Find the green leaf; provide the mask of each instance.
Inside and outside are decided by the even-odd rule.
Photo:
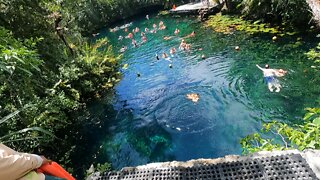
[[[1,119],[0,120],[0,124],[4,123],[5,122],[15,116],[20,113],[20,110],[18,110],[14,112],[9,114],[9,115],[6,116]]]
[[[29,70],[19,67],[17,68],[25,72],[31,76],[33,75]]]
[[[317,141],[312,140],[307,146],[307,148],[313,148],[314,150],[316,142]]]
[[[320,117],[318,117],[314,119],[313,122],[314,124],[319,125],[320,125]]]
[[[16,59],[22,63],[25,64],[24,60],[23,60],[17,56],[15,55],[11,56]]]
[[[315,113],[308,112],[310,113],[306,113],[303,119],[304,120],[309,120],[309,118],[315,114]]]
[[[14,135],[21,134],[31,131],[36,131],[41,132],[52,137],[55,137],[56,139],[56,136],[50,132],[39,127],[33,127],[29,128],[25,128],[21,130],[11,133],[10,133],[6,135],[1,137],[0,140],[1,142],[4,138],[5,139]]]

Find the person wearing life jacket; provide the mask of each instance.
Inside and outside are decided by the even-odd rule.
[[[17,152],[8,147],[1,143],[0,144],[0,179],[3,180],[45,180],[46,178],[44,174],[42,173],[38,173],[34,170],[45,164],[49,164],[51,161],[47,159],[43,156],[40,156],[35,154],[23,153]]]

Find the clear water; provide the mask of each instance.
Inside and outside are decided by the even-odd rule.
[[[162,20],[168,29],[152,34],[147,34],[148,41],[137,48],[132,47],[131,40],[125,39],[121,41],[116,40],[119,35],[125,36],[123,29],[114,33],[103,30],[97,38],[108,37],[117,52],[124,44],[129,48],[123,55],[122,64],[128,64],[128,69],[122,69],[123,78],[116,88],[113,106],[117,114],[111,121],[106,131],[111,132],[106,137],[96,136],[101,145],[100,158],[108,160],[116,169],[126,166],[134,166],[152,162],[176,160],[183,161],[198,158],[214,158],[230,154],[241,154],[240,139],[249,134],[259,131],[263,122],[275,119],[279,121],[290,123],[299,123],[304,107],[313,106],[320,93],[319,86],[312,83],[313,74],[310,69],[310,64],[304,54],[307,50],[315,45],[309,37],[302,37],[301,43],[296,43],[298,37],[282,37],[275,42],[271,41],[272,35],[260,35],[250,36],[240,32],[227,35],[214,32],[191,18],[158,17],[154,16],[148,21],[143,18],[137,19],[129,29],[130,31],[135,27],[139,27],[142,31],[146,26],[151,30],[153,22],[157,24]],[[288,75],[280,79],[283,88],[280,93],[270,93],[263,81],[261,71],[255,67],[255,63],[262,65],[266,63],[270,64],[271,68],[282,68],[288,70]],[[193,30],[197,32],[195,37],[186,39],[187,43],[191,43],[191,52],[185,52],[177,49],[182,37],[190,34]],[[174,47],[179,51],[172,58],[172,63],[163,59],[157,61],[155,54],[169,53],[170,47]],[[196,93],[200,94],[200,99],[196,104],[185,98],[187,93]],[[176,27],[181,31],[179,36],[166,41],[161,38],[165,35],[172,36]],[[139,32],[136,37],[138,44],[141,40]],[[240,46],[241,51],[235,51],[234,46]],[[199,57],[203,54],[207,56],[204,60]],[[107,117],[109,112],[105,112],[106,120],[110,121]],[[142,76],[137,78],[137,72]],[[173,67],[169,68],[170,63]]]

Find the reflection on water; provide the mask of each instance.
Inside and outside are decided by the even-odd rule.
[[[272,35],[258,36],[250,36],[240,33],[225,35],[216,33],[202,27],[191,18],[179,18],[165,17],[161,18],[167,27],[165,31],[159,31],[155,34],[147,34],[148,41],[137,48],[133,48],[129,39],[117,41],[119,35],[127,36],[122,30],[112,33],[104,31],[100,33],[99,37],[107,36],[117,51],[124,45],[128,46],[128,50],[123,54],[123,64],[128,64],[128,69],[123,69],[123,78],[116,88],[116,94],[114,100],[114,107],[118,113],[109,130],[112,137],[96,137],[100,139],[104,139],[103,148],[114,168],[120,168],[126,166],[133,166],[150,162],[176,160],[187,160],[195,158],[213,158],[230,154],[241,154],[241,148],[239,142],[241,138],[260,129],[262,121],[275,120],[298,123],[304,106],[312,105],[315,95],[308,96],[308,91],[303,87],[311,86],[306,79],[311,78],[304,75],[305,69],[309,67],[301,62],[308,61],[303,54],[311,45],[305,42],[300,46],[289,46],[296,41],[292,38],[282,39],[277,42],[271,42]],[[288,69],[289,74],[280,80],[284,89],[279,93],[270,93],[262,80],[262,73],[254,64],[262,64],[269,63],[271,67]],[[164,52],[168,54],[171,47],[178,49],[181,38],[194,30],[196,31],[196,37],[186,39],[187,43],[191,43],[191,52],[178,51],[170,62],[162,59],[158,61],[155,56]],[[142,30],[146,27],[152,28],[153,23],[159,23],[160,18],[153,17],[148,21],[144,20],[134,21],[131,28],[138,27]],[[198,93],[201,99],[195,104],[186,98],[187,93]],[[173,36],[174,28],[180,28],[180,35],[169,40],[163,40],[164,35]],[[241,51],[235,51],[234,46],[241,46]],[[140,41],[140,32],[135,40]],[[199,58],[205,53],[206,59]],[[172,69],[168,65],[172,63]]]

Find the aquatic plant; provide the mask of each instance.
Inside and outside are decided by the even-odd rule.
[[[314,62],[318,64],[319,62],[320,64],[320,42],[317,47],[312,49],[308,52],[305,54],[307,55],[309,59],[314,60]]]
[[[150,137],[150,141],[155,144],[164,144],[166,146],[170,145],[169,144],[169,140],[165,137],[161,135],[156,135],[152,137]]]
[[[210,16],[208,22],[207,20],[206,26],[213,28],[216,32],[220,32],[223,33],[228,34],[236,30],[243,31],[245,31],[252,34],[255,33],[261,32],[272,33],[277,33],[279,29],[269,27],[265,24],[263,23],[259,24],[259,21],[252,23],[235,16],[217,14],[213,16]]]
[[[161,129],[156,130],[156,132],[151,131],[145,131],[142,129],[140,129],[134,133],[129,133],[127,137],[128,137],[128,141],[134,148],[134,149],[142,155],[146,157],[151,158],[161,156],[161,152],[164,148],[162,147],[169,147],[170,145],[170,141],[169,136],[165,134],[166,132]]]
[[[212,28],[214,31],[219,32],[226,34],[229,34],[235,31],[244,31],[248,33],[249,34],[266,33],[273,34],[277,34],[281,36],[288,35],[294,35],[298,32],[290,31],[286,30],[277,26],[272,27],[270,24],[264,23],[263,22],[259,20],[255,21],[251,21],[245,20],[241,17],[234,16],[228,15],[221,15],[221,13],[220,13],[213,16],[210,16],[208,21],[206,22],[205,26],[208,27]]]
[[[127,137],[128,137],[128,141],[134,148],[134,149],[142,155],[146,157],[149,157],[151,154],[151,149],[148,144],[149,144],[148,139],[143,137],[139,137],[138,135],[133,133],[129,133]]]
[[[169,11],[161,11],[157,14],[159,15],[166,16],[164,15],[169,15]]]

